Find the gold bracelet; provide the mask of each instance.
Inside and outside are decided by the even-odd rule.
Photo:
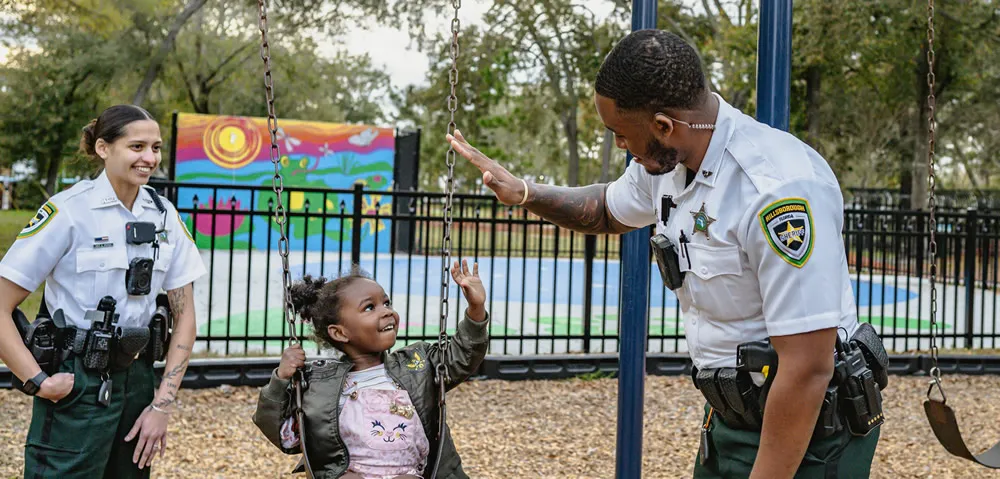
[[[519,180],[522,182],[524,190],[523,198],[519,204],[519,206],[523,206],[526,202],[528,198],[528,186],[525,180],[523,178]]]

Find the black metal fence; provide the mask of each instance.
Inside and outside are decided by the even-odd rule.
[[[491,354],[610,353],[618,350],[618,303],[629,296],[620,291],[619,237],[614,235],[584,235],[557,227],[520,208],[502,205],[492,196],[454,195],[451,257],[477,262],[489,296],[487,306],[491,314]],[[357,262],[386,289],[402,319],[399,342],[435,340],[440,326],[444,194],[407,191],[367,191],[358,186],[349,190],[285,187],[282,202],[288,209],[289,262],[293,280],[309,274],[331,278]],[[174,202],[202,252],[209,275],[195,282],[199,350],[221,355],[276,354],[287,344],[288,328],[281,311],[281,264],[273,215],[275,195],[270,185],[250,186],[158,182],[154,185]],[[875,325],[893,351],[927,350],[929,346],[929,282],[927,213],[876,209],[847,209],[844,236],[859,318]],[[998,333],[996,323],[1000,218],[972,211],[937,214],[938,305],[941,321],[941,348],[996,348]],[[648,344],[649,352],[685,352],[684,332],[676,297],[665,288],[651,263]],[[446,327],[452,333],[466,304],[452,280]],[[309,326],[297,323],[300,336],[309,334]]]

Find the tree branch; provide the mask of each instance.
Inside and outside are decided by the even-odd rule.
[[[209,73],[207,77],[202,82],[206,84],[210,84],[215,76],[230,62],[239,54],[249,48],[255,46],[255,43],[250,42],[243,45],[229,54],[213,71]],[[216,85],[224,80],[224,79],[216,83]]]
[[[160,48],[151,60],[145,76],[134,95],[132,101],[133,104],[141,106],[152,85],[159,73],[169,53],[173,48],[176,37],[183,26],[193,15],[207,3],[207,0],[190,0],[182,11],[173,21],[164,40],[160,45]]]

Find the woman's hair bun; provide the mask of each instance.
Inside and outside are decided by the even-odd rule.
[[[293,283],[290,289],[290,294],[292,305],[302,318],[308,320],[312,318],[312,306],[318,302],[319,293],[323,286],[327,284],[327,280],[324,277],[314,278],[310,275],[305,275],[301,281],[297,281]]]
[[[97,118],[93,119],[82,129],[83,133],[80,144],[80,150],[89,156],[96,156],[96,152],[95,147],[97,138],[96,136],[95,129],[97,122]]]

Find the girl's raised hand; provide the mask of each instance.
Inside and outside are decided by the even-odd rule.
[[[468,313],[473,320],[480,321],[484,320],[486,315],[485,307],[486,295],[485,288],[478,274],[478,263],[474,263],[471,273],[466,260],[462,260],[461,267],[458,261],[455,261],[451,269],[452,277],[462,290],[463,294],[469,303],[469,309]]]

